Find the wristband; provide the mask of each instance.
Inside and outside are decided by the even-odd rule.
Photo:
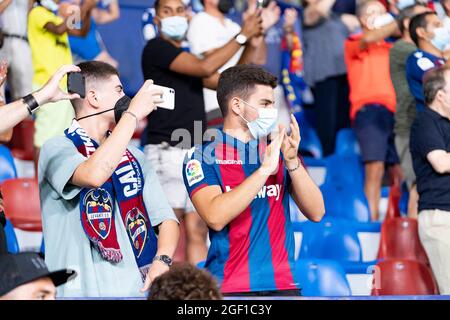
[[[298,163],[296,167],[292,169],[290,169],[286,166],[287,171],[291,173],[292,172],[296,171],[300,166],[301,164],[301,162],[298,158]]]
[[[26,104],[28,111],[30,115],[39,108],[39,104],[38,103],[32,94],[30,94],[22,98],[23,102]]]

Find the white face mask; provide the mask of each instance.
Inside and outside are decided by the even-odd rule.
[[[49,10],[54,12],[58,11],[59,7],[59,5],[52,0],[41,0],[41,5]]]
[[[448,29],[444,27],[434,28],[434,36],[431,40],[432,45],[441,51],[444,51],[446,47],[450,42],[450,34]]]
[[[392,15],[388,14],[390,13],[385,13],[385,14],[378,16],[373,20],[373,26],[376,30],[377,29],[381,28],[391,23],[395,20]]]
[[[414,0],[399,0],[397,4],[397,8],[400,10],[402,10],[407,7],[414,5],[417,2]]]
[[[252,121],[249,121],[240,115],[241,118],[246,122],[250,132],[255,139],[257,139],[268,136],[273,130],[277,122],[278,116],[278,110],[274,108],[257,108],[252,106],[245,101],[241,99],[240,100],[244,103],[254,109],[258,111],[258,118]]]
[[[185,36],[188,29],[188,21],[186,17],[176,16],[171,16],[173,17],[168,17],[161,19],[161,33],[167,37],[173,40],[177,41],[182,40]]]

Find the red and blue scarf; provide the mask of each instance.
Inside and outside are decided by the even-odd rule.
[[[143,280],[144,280],[157,249],[157,238],[152,228],[148,214],[143,199],[144,176],[138,161],[127,148],[118,166],[110,178],[99,188],[95,189],[83,188],[80,194],[80,210],[82,227],[92,244],[100,253],[103,259],[115,263],[122,261],[123,256],[117,238],[117,233],[115,223],[114,207],[117,200],[122,221],[124,225],[138,266]],[[65,135],[72,141],[79,152],[88,159],[98,147],[97,143],[88,136],[84,129],[80,127],[77,121],[73,120],[71,127],[65,130]]]

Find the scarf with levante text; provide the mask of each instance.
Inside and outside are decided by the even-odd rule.
[[[121,218],[128,236],[138,266],[143,280],[144,280],[157,248],[157,238],[152,228],[148,214],[143,199],[144,176],[138,161],[128,149],[123,154],[121,161],[110,178],[98,189],[83,188],[80,193],[80,207],[81,223],[84,231],[94,247],[98,250],[103,259],[115,263],[122,261],[123,256],[118,242],[115,221],[114,207],[117,201]],[[97,150],[98,144],[88,136],[84,129],[79,125],[77,121],[73,120],[71,127],[65,130],[65,135],[70,139],[81,154],[88,158]]]

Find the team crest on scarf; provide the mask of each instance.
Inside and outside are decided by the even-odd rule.
[[[126,220],[127,230],[129,236],[133,244],[133,248],[138,258],[141,254],[146,242],[147,234],[146,220],[142,212],[138,208],[134,208],[128,212],[126,216]]]
[[[89,223],[98,236],[102,238],[103,240],[107,238],[110,233],[111,229],[113,213],[113,203],[111,195],[104,189],[99,188],[97,189],[91,189],[84,197],[83,201],[86,208],[86,217]]]

